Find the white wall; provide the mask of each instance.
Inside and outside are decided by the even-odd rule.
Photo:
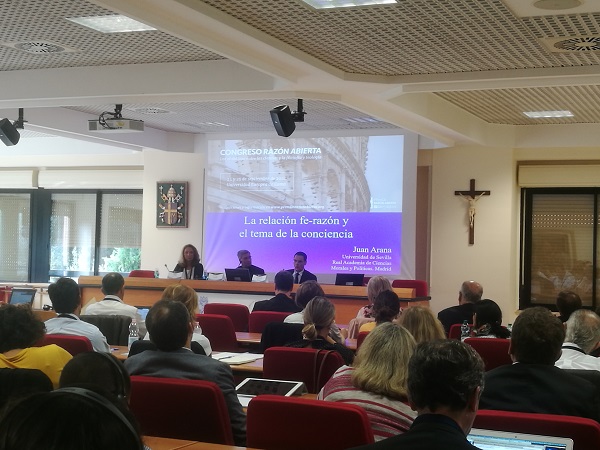
[[[161,278],[167,276],[165,264],[172,270],[177,262],[183,246],[189,243],[195,245],[202,255],[203,206],[204,190],[204,175],[205,159],[204,154],[196,153],[172,153],[147,149],[143,151],[144,159],[142,247],[142,257],[141,268],[148,270],[159,269]],[[156,211],[157,207],[156,196],[157,182],[163,181],[188,181],[188,228],[156,228]]]
[[[476,280],[484,286],[484,298],[490,298],[497,302],[502,309],[505,323],[513,322],[518,304],[518,236],[519,224],[518,191],[515,179],[515,167],[512,148],[490,148],[477,146],[432,150],[432,200],[430,290],[432,310],[437,311],[456,304],[461,283],[466,280]],[[457,190],[468,190],[471,178],[476,180],[476,190],[490,190],[492,195],[483,197],[477,202],[474,245],[468,244],[468,204],[464,199],[453,194]]]

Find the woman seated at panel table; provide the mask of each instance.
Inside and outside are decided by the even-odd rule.
[[[411,426],[416,414],[407,403],[407,384],[408,362],[416,345],[415,341],[408,331],[402,327],[391,323],[383,323],[371,331],[359,349],[353,367],[343,366],[337,370],[318,395],[318,399],[355,404],[362,407],[366,410],[376,441],[406,432]]]
[[[319,296],[312,299],[307,305],[304,310],[304,325],[302,332],[304,339],[288,344],[287,347],[321,349],[338,351],[347,365],[351,365],[354,358],[354,352],[343,345],[334,341],[329,335],[335,320],[335,307],[329,300],[324,297]]]
[[[390,282],[385,276],[375,276],[370,279],[367,285],[367,296],[369,304],[360,308],[356,317],[350,321],[348,328],[348,338],[352,339],[356,339],[359,332],[360,327],[364,324],[375,320],[372,313],[373,304],[375,299],[380,292],[393,289]]]
[[[509,338],[511,333],[508,329],[502,326],[502,313],[500,308],[497,303],[490,299],[483,299],[474,304],[473,325],[473,329],[471,333],[471,337],[488,338]]]
[[[421,306],[412,306],[403,310],[400,320],[400,324],[408,330],[418,344],[422,342],[428,342],[433,340],[446,339],[445,331],[442,324],[429,307]]]
[[[191,244],[188,244],[183,247],[181,255],[177,264],[173,270],[176,273],[182,273],[182,278],[187,279],[192,279],[199,280],[204,278],[204,270],[203,266],[200,262],[200,258],[199,253],[195,246]]]
[[[400,301],[397,294],[390,290],[386,290],[379,293],[374,300],[372,310],[372,315],[376,321],[365,323],[359,328],[359,332],[370,332],[377,326],[384,323],[394,321],[400,313]]]
[[[210,356],[212,352],[211,344],[208,338],[202,334],[202,330],[196,320],[196,315],[198,312],[198,297],[194,289],[188,286],[180,284],[175,284],[166,287],[163,292],[161,300],[173,300],[183,303],[189,311],[191,320],[194,326],[194,331],[192,337],[192,342],[196,342],[202,346],[206,355]],[[150,333],[146,333],[144,340],[150,340]]]
[[[45,327],[43,323],[35,318],[29,305],[22,305],[18,306],[6,304],[0,306],[0,368],[15,368],[38,369],[49,377],[54,387],[58,386],[60,375],[64,366],[73,357],[66,350],[54,344],[41,347],[33,347],[45,334]]]

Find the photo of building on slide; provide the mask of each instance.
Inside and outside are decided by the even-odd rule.
[[[209,257],[206,263],[210,270],[221,270],[234,264],[231,256],[240,248],[250,248],[254,260],[268,271],[275,272],[290,265],[291,256],[298,250],[320,257],[310,261],[311,272],[332,273],[357,269],[370,274],[376,270],[367,264],[343,262],[356,259],[364,262],[365,256],[356,253],[385,252],[391,261],[385,270],[399,271],[402,200],[403,136],[352,136],[354,137],[284,138],[209,141],[205,202],[205,252]],[[387,231],[378,234],[372,231],[382,227]]]

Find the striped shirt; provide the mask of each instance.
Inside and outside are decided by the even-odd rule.
[[[357,405],[366,410],[376,442],[408,431],[417,414],[406,403],[377,394],[360,390],[353,386],[351,379],[353,368],[346,366],[342,366],[337,370],[318,395],[319,400],[342,402]]]

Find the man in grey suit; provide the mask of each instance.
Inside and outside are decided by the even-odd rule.
[[[182,303],[170,300],[159,300],[150,310],[146,319],[146,324],[151,340],[156,346],[158,350],[148,350],[130,357],[125,362],[125,367],[130,375],[138,375],[211,381],[217,384],[223,392],[229,413],[235,446],[246,446],[246,417],[237,396],[231,368],[225,363],[218,361],[206,356],[193,353],[190,348],[193,329],[188,310]],[[193,422],[193,418],[190,418],[190,426],[202,426]]]

